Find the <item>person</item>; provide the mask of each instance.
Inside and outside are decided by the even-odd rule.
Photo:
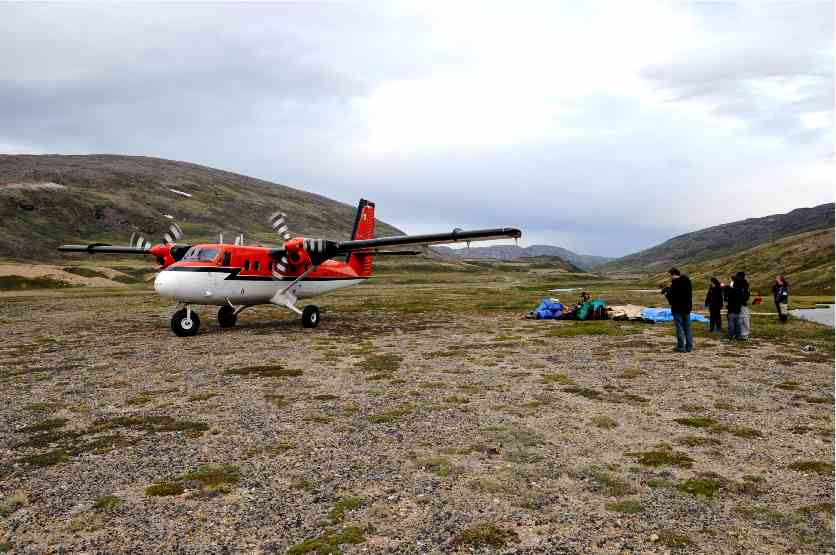
[[[750,316],[748,307],[750,296],[750,289],[745,272],[740,271],[735,274],[735,286],[737,289],[741,305],[740,310],[740,335],[737,339],[744,340],[748,340],[750,332]]]
[[[710,279],[710,285],[705,298],[705,307],[709,309],[710,317],[710,332],[718,331],[722,333],[722,321],[721,312],[724,302],[724,297],[723,286],[715,276]]]
[[[750,294],[748,282],[745,278],[745,272],[737,272],[731,279],[730,283],[724,290],[724,295],[727,309],[728,331],[728,340],[747,340],[749,335],[749,316],[747,307]]]
[[[786,323],[788,319],[788,307],[789,285],[783,274],[776,277],[775,282],[772,287],[773,296],[780,323]]]
[[[691,282],[687,275],[682,275],[678,268],[672,267],[668,272],[671,277],[671,285],[663,290],[670,305],[676,332],[677,341],[676,352],[691,352],[693,348],[693,334],[690,323],[690,315],[693,303],[692,286]]]

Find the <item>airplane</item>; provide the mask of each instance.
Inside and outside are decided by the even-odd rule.
[[[171,320],[172,331],[179,337],[196,336],[200,327],[200,318],[191,305],[218,305],[217,321],[222,328],[235,327],[238,316],[243,310],[258,305],[269,304],[286,307],[300,316],[304,328],[315,328],[320,322],[320,311],[316,305],[297,307],[297,301],[361,283],[372,277],[372,260],[375,255],[419,254],[419,251],[384,251],[380,248],[410,245],[427,245],[522,237],[521,231],[513,227],[464,231],[458,228],[448,233],[394,236],[375,238],[375,203],[361,198],[356,213],[351,238],[345,242],[319,238],[293,237],[289,233],[285,213],[274,212],[268,222],[284,242],[281,248],[244,245],[243,235],[237,236],[233,244],[224,243],[221,235],[217,243],[177,244],[184,231],[175,223],[171,223],[162,243],[153,245],[143,237],[132,235],[129,245],[122,246],[103,243],[60,245],[58,251],[94,254],[138,254],[155,256],[161,270],[153,281],[156,294],[177,301],[177,306]]]

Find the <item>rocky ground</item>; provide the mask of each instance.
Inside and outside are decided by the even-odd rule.
[[[700,329],[694,354],[674,354],[670,327],[616,322],[537,322],[519,317],[540,295],[536,285],[432,280],[424,284],[406,278],[318,299],[324,316],[320,328],[305,331],[287,312],[266,308],[243,313],[238,328],[220,330],[209,307],[200,308],[204,329],[196,338],[176,338],[167,327],[172,308],[145,291],[78,290],[5,296],[0,307],[0,551],[19,553],[366,553],[666,553],[834,552],[833,330],[797,320],[780,329],[770,317],[754,318],[751,342],[729,345]]]

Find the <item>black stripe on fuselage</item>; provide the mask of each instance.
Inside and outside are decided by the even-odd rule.
[[[163,271],[205,272],[228,273],[227,277],[223,280],[242,281],[292,281],[298,278],[298,276],[285,276],[281,278],[277,278],[273,276],[251,275],[240,275],[241,268],[221,267],[187,266],[172,266]],[[357,277],[346,276],[348,277],[306,277],[301,281],[337,281],[363,279],[369,279],[366,277],[355,276]]]

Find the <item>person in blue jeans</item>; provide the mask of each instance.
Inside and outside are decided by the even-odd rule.
[[[663,290],[670,305],[676,332],[677,341],[676,352],[693,352],[693,333],[691,327],[690,315],[693,304],[693,294],[691,281],[687,275],[683,275],[678,268],[672,267],[668,272],[671,277],[671,285]]]

